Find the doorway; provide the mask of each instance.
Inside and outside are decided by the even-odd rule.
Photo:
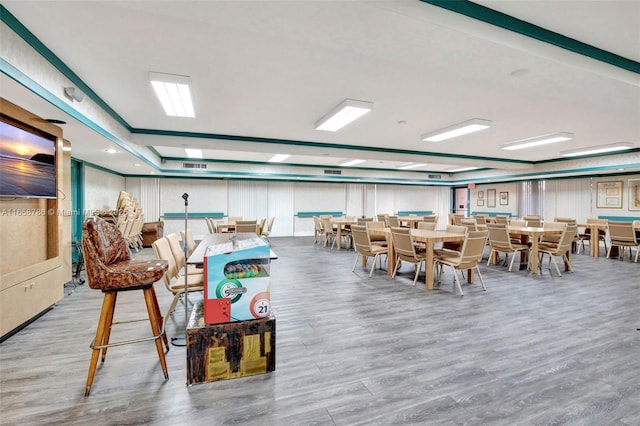
[[[454,188],[453,201],[453,213],[457,214],[461,214],[468,218],[468,210],[469,202],[468,204],[469,193],[469,189],[466,187],[458,187]]]

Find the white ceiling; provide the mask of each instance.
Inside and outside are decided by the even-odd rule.
[[[3,75],[0,81],[2,96],[46,118],[63,118],[65,137],[71,141],[74,157],[125,174],[145,174],[152,170],[148,163],[160,163],[154,152],[164,158],[185,158],[184,146],[203,148],[206,158],[263,163],[276,153],[293,154],[286,162],[297,165],[336,166],[344,160],[358,158],[369,160],[354,167],[394,170],[407,161],[426,164],[417,171],[438,172],[467,165],[511,169],[531,167],[529,162],[556,159],[562,150],[626,141],[640,148],[640,75],[416,0],[376,1],[344,1],[3,1],[3,5],[132,128],[203,134],[205,138],[133,134],[124,141],[136,155],[119,146],[119,154],[107,155],[103,149],[116,145]],[[475,1],[485,6],[627,58],[640,62],[640,1],[509,1]],[[165,117],[147,79],[150,71],[187,75],[193,80],[196,119]],[[314,122],[345,97],[373,102],[375,110],[337,133],[314,130]],[[473,118],[493,120],[489,130],[439,143],[422,142],[419,135]],[[515,151],[501,150],[499,144],[559,131],[574,133],[575,139],[567,143]],[[231,135],[242,140],[213,138],[208,135]],[[171,163],[157,166],[171,175]],[[512,76],[515,70],[527,70],[522,76]],[[210,171],[222,163],[211,163]]]

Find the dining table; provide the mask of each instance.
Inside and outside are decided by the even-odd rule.
[[[342,218],[340,219],[331,219],[331,223],[334,227],[336,232],[336,249],[341,251],[342,245],[342,237],[348,232],[348,228],[352,225],[357,224],[357,219],[346,219]]]
[[[423,216],[398,216],[398,220],[402,226],[406,224],[407,227],[413,228],[417,228],[417,224],[425,219],[424,218]]]
[[[528,243],[522,237],[526,238],[530,244],[530,250],[529,257],[531,265],[531,272],[534,274],[540,274],[539,259],[539,247],[538,243],[542,235],[555,235],[562,234],[563,229],[557,229],[540,227],[514,226],[508,225],[507,229],[511,236],[520,236],[523,243]],[[565,271],[570,266],[565,264]]]
[[[414,241],[426,244],[426,262],[425,285],[428,290],[433,290],[434,284],[434,270],[433,266],[435,257],[435,244],[441,242],[451,242],[464,241],[466,235],[437,230],[432,230],[414,229],[412,228],[410,232]],[[385,235],[389,250],[387,264],[387,271],[388,275],[392,276],[396,265],[395,251],[393,248],[391,232],[390,228],[368,228],[369,235]],[[468,282],[473,282],[473,276],[470,272],[468,276]],[[366,262],[366,257],[363,261]]]

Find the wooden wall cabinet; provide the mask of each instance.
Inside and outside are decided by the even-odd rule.
[[[70,235],[69,220],[65,220],[63,211],[69,203],[64,201],[70,193],[70,183],[63,178],[65,163],[70,168],[70,155],[63,151],[62,129],[4,99],[0,97],[0,112],[4,115],[47,133],[56,136],[56,161],[57,199],[21,198],[0,197],[0,336],[5,336],[58,302],[64,296],[64,283],[71,279],[71,264],[66,260],[71,252],[70,242],[63,245],[63,235]]]

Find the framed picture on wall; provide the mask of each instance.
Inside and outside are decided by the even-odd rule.
[[[477,196],[477,198],[482,199],[484,198],[484,191],[478,191]]]
[[[622,208],[622,203],[623,195],[622,197],[623,181],[611,181],[607,182],[597,182],[597,195],[596,208]]]
[[[484,199],[478,199],[477,202],[477,206],[484,206]]]
[[[508,205],[509,203],[509,193],[507,192],[500,192],[499,197],[499,204],[502,205]]]
[[[487,192],[487,207],[496,207],[496,190],[494,189],[488,189]]]
[[[628,182],[629,189],[629,193],[628,202],[629,203],[628,208],[630,210],[640,210],[640,179],[630,179]]]

